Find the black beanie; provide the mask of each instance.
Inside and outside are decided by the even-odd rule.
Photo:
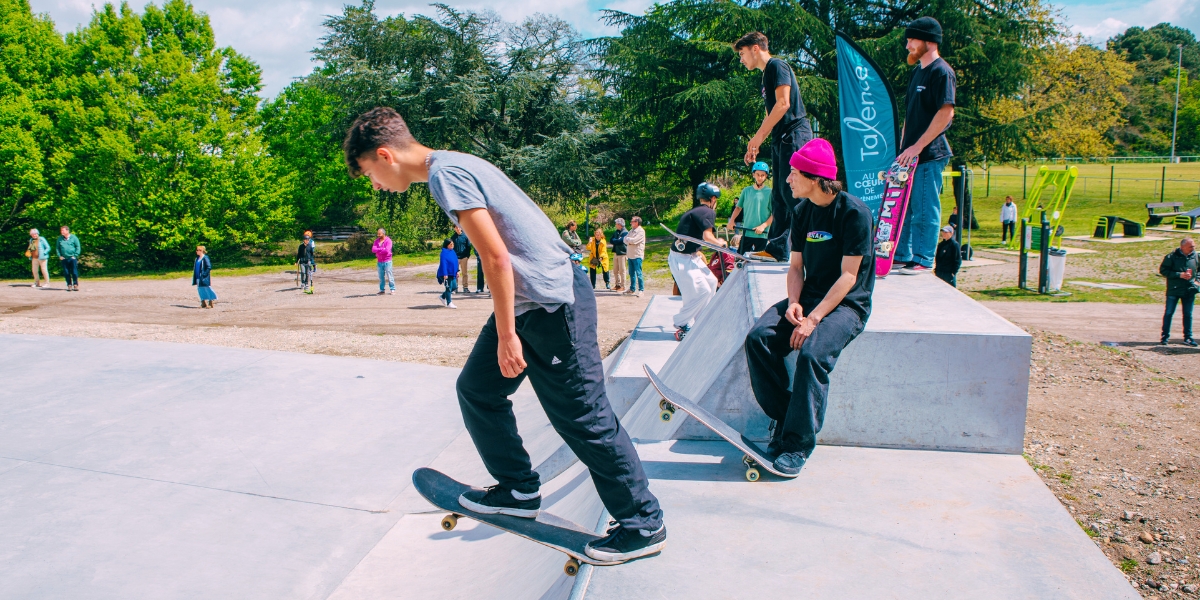
[[[942,28],[939,22],[935,19],[931,17],[921,17],[910,22],[906,29],[905,34],[906,38],[926,41],[936,43],[940,45],[942,42]]]

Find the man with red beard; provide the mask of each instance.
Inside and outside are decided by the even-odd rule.
[[[913,178],[908,209],[895,253],[895,265],[902,265],[901,274],[912,275],[931,272],[935,256],[940,226],[940,196],[943,186],[942,173],[952,154],[945,135],[952,122],[954,114],[956,79],[955,71],[939,56],[939,46],[942,41],[942,28],[938,21],[930,17],[922,17],[910,22],[905,32],[908,64],[916,66],[907,89],[905,123],[897,161],[904,165],[916,157],[919,163]]]

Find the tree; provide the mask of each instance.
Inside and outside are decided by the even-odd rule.
[[[1174,111],[1176,70],[1179,54],[1178,46],[1183,45],[1182,62],[1184,71],[1195,72],[1200,66],[1200,44],[1190,30],[1161,23],[1148,29],[1133,27],[1107,41],[1107,47],[1135,66],[1133,77],[1124,90],[1127,100],[1123,115],[1125,124],[1114,131],[1114,138],[1123,153],[1163,156],[1170,154],[1172,122]],[[1200,146],[1189,141],[1187,146],[1179,146],[1176,152],[1191,153],[1200,152]],[[1189,130],[1180,138],[1195,139]]]
[[[1126,102],[1122,90],[1131,79],[1133,67],[1114,52],[1099,50],[1078,40],[1071,43],[1055,44],[1035,62],[1032,74],[1021,93],[1009,97],[999,98],[983,108],[981,116],[1015,132],[1009,142],[1022,154],[1037,156],[1109,156],[1113,149],[1108,136],[1111,130],[1123,122],[1121,111]]]

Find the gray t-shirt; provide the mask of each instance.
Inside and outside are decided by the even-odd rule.
[[[539,307],[552,312],[564,304],[574,304],[572,264],[569,259],[571,250],[562,240],[556,228],[537,205],[497,167],[478,157],[452,151],[435,151],[430,161],[429,188],[433,197],[454,222],[458,222],[457,211],[480,208],[488,210],[509,253],[515,279],[515,311],[518,315]]]

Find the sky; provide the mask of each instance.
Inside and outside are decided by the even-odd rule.
[[[218,45],[232,47],[256,61],[263,69],[263,98],[273,98],[294,78],[308,74],[313,66],[310,51],[318,45],[322,33],[321,22],[329,15],[341,13],[343,0],[287,0],[271,2],[247,2],[243,0],[190,0],[196,9],[209,15]],[[1150,26],[1165,21],[1200,34],[1200,0],[1056,0],[1055,4],[1072,30],[1082,35],[1091,43],[1102,46],[1105,40],[1131,26]],[[637,14],[652,4],[652,0],[528,0],[500,3],[483,0],[445,0],[448,5],[467,10],[497,10],[505,20],[518,21],[534,13],[554,14],[568,21],[586,37],[616,33],[599,21],[599,10],[607,8]],[[103,6],[101,0],[29,0],[35,13],[49,13],[61,34],[70,31],[90,20],[94,6]],[[376,12],[382,16],[432,14],[430,3],[418,0],[376,0]],[[140,11],[145,0],[131,0],[130,4]]]

